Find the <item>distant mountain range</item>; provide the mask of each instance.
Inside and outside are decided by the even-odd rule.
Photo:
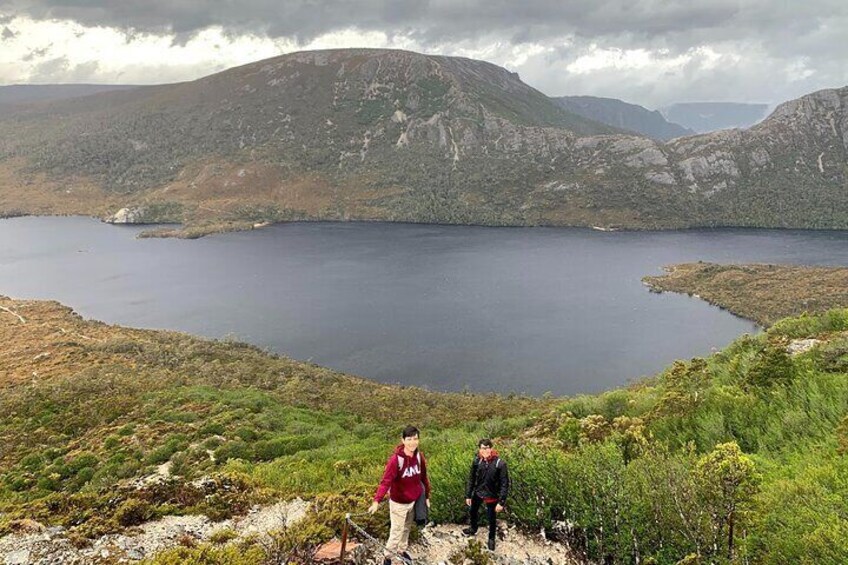
[[[49,85],[14,85],[0,86],[0,109],[4,106],[26,103],[32,103],[61,100],[109,91],[130,89],[136,87],[131,85],[106,85],[84,84],[53,84]]]
[[[128,206],[123,217],[134,221],[181,220],[191,223],[240,221],[259,222],[299,219],[404,221],[499,225],[561,225],[651,228],[726,226],[848,228],[848,140],[848,88],[821,91],[781,105],[768,119],[750,129],[724,131],[657,142],[570,112],[505,69],[481,61],[390,50],[353,49],[294,53],[235,68],[191,82],[101,93],[67,100],[13,107],[0,115],[0,214],[35,213],[107,214]]]
[[[769,106],[765,104],[731,103],[720,102],[701,102],[697,103],[679,103],[658,109],[666,119],[699,133],[706,133],[723,129],[750,127],[765,118]]]
[[[564,96],[552,98],[555,102],[568,111],[617,128],[633,132],[655,139],[665,141],[678,137],[695,134],[695,132],[678,124],[667,121],[660,112],[649,110],[639,105],[627,103],[617,99],[588,96]]]

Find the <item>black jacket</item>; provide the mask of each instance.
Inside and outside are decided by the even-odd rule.
[[[506,463],[496,456],[490,461],[486,461],[477,456],[472,464],[466,488],[466,498],[470,498],[474,495],[482,499],[491,498],[497,498],[499,504],[504,505],[509,491],[510,482]]]

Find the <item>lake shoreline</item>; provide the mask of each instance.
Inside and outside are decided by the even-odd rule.
[[[605,391],[655,373],[674,359],[704,355],[743,334],[759,332],[758,326],[688,297],[647,292],[640,279],[661,266],[697,258],[734,262],[768,260],[848,263],[843,244],[848,234],[748,230],[664,232],[599,232],[586,228],[508,229],[418,224],[311,222],[281,224],[194,241],[135,239],[141,226],[122,226],[118,231],[89,218],[19,218],[0,223],[0,290],[11,296],[59,299],[85,316],[125,326],[170,329],[210,338],[243,340],[272,351],[384,382],[428,387],[437,390],[572,394]]]

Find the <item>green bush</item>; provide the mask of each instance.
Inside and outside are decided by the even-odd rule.
[[[197,434],[202,437],[216,435],[223,435],[226,429],[224,425],[220,423],[214,422],[210,422],[201,427]]]
[[[153,518],[154,512],[150,504],[145,501],[132,498],[125,501],[115,510],[114,517],[115,521],[122,526],[126,527],[139,525]]]
[[[324,438],[312,436],[284,436],[275,438],[271,440],[259,441],[254,444],[254,450],[253,459],[259,461],[269,461],[283,456],[290,455],[309,449],[314,449],[326,443]]]
[[[164,445],[157,448],[147,455],[145,463],[154,465],[163,463],[169,460],[174,454],[187,448],[188,442],[184,434],[177,434],[168,438]]]
[[[785,386],[794,380],[796,373],[793,361],[786,348],[787,344],[780,340],[770,340],[761,351],[753,365],[748,371],[747,384],[754,388],[764,389],[774,386]]]
[[[152,558],[141,561],[139,565],[183,565],[189,563],[193,565],[263,565],[268,562],[266,553],[262,547],[256,544],[238,546],[228,545],[222,548],[218,548],[208,544],[202,544],[195,547],[178,547],[161,552]]]
[[[215,531],[211,534],[209,539],[210,543],[218,545],[222,545],[227,543],[237,538],[239,533],[230,528],[223,528]]]
[[[250,427],[240,427],[235,430],[234,435],[243,441],[247,442],[251,442],[257,439],[259,435],[256,430]]]
[[[494,562],[488,552],[480,542],[474,539],[469,539],[464,547],[455,550],[448,556],[448,562],[454,565],[488,565]]]
[[[240,440],[228,442],[223,444],[214,451],[214,457],[216,462],[223,463],[231,459],[254,460],[254,447]]]

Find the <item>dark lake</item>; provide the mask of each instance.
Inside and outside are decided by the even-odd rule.
[[[729,230],[606,233],[585,229],[464,227],[374,223],[296,223],[190,241],[134,238],[142,228],[109,226],[88,218],[65,218],[19,218],[0,221],[0,294],[21,298],[54,299],[72,307],[85,317],[135,327],[176,329],[205,336],[246,341],[292,357],[382,381],[425,386],[435,389],[570,394],[608,389],[662,369],[675,359],[707,354],[757,326],[696,299],[678,295],[649,293],[640,277],[660,273],[664,264],[697,261],[848,265],[848,232]]]

